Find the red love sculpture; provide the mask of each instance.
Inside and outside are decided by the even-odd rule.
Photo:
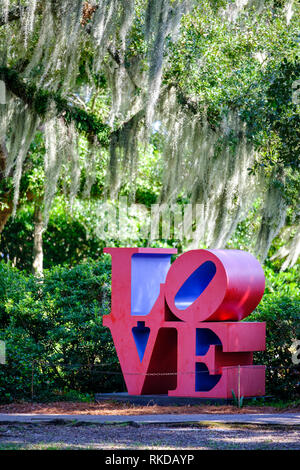
[[[103,324],[110,328],[129,394],[168,394],[174,396],[183,396],[217,398],[230,398],[237,388],[242,396],[256,396],[265,394],[265,367],[252,365],[253,351],[265,350],[265,323],[239,322],[252,312],[261,300],[265,285],[264,273],[259,263],[251,254],[237,250],[191,250],[181,255],[171,265],[171,256],[178,251],[173,249],[131,248],[107,248],[103,251],[112,255],[112,285],[111,314],[103,317]]]

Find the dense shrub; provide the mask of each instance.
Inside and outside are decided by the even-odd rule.
[[[299,273],[299,265],[287,272],[275,272],[270,268],[265,268],[265,272],[267,280],[265,292],[262,300],[256,310],[247,320],[262,321],[266,321],[266,351],[254,353],[254,358],[256,363],[267,365],[266,376],[267,393],[277,397],[288,398],[294,398],[299,397],[300,387],[300,367],[292,363],[291,345],[296,339],[300,339],[300,296]]]
[[[102,315],[109,313],[110,293],[110,257],[104,254],[99,262],[87,262],[72,269],[57,267],[45,272],[45,276],[42,282],[2,263],[0,265],[0,339],[6,340],[7,364],[0,366],[0,399],[4,401],[30,398],[33,390],[35,396],[48,398],[53,393],[61,394],[73,390],[86,393],[120,390],[123,383],[109,329],[102,327]]]

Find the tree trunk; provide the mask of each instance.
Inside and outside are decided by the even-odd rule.
[[[44,228],[43,223],[43,214],[40,203],[36,201],[35,205],[34,216],[34,239],[33,254],[33,258],[32,271],[35,276],[39,277],[43,277],[43,232]]]

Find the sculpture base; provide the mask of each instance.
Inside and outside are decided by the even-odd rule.
[[[136,405],[151,406],[157,405],[162,406],[176,406],[199,405],[220,405],[233,404],[233,399],[215,398],[175,397],[170,396],[166,395],[130,395],[126,392],[121,393],[101,393],[95,394],[95,401],[100,403],[104,401],[113,401],[121,403],[127,403]],[[248,400],[255,398],[256,397],[249,397]],[[246,400],[247,402],[247,398],[244,398],[244,404]],[[260,395],[260,399],[268,397],[261,397]]]

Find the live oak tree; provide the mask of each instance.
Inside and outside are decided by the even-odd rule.
[[[159,202],[189,201],[198,204],[200,221],[194,246],[224,247],[232,236],[239,222],[245,219],[255,200],[260,197],[259,227],[252,248],[263,261],[274,238],[285,226],[290,213],[286,244],[278,254],[285,258],[284,268],[294,264],[299,256],[300,242],[297,208],[299,192],[299,105],[295,96],[295,84],[299,78],[299,3],[290,1],[160,0],[73,0],[27,1],[5,0],[2,4],[0,27],[0,78],[6,86],[6,105],[0,105],[0,157],[1,183],[0,231],[10,215],[15,212],[24,194],[36,205],[35,271],[42,272],[42,233],[60,178],[66,183],[71,201],[79,191],[83,173],[85,182],[83,193],[87,196],[93,184],[99,159],[106,159],[106,176],[103,182],[103,196],[116,199],[126,184],[130,189],[131,199],[135,200],[135,184],[139,171],[140,142],[147,146],[155,122],[161,154],[160,165],[164,168]],[[32,154],[30,147],[40,132],[44,143],[42,178],[42,187],[38,194],[27,186],[25,172]],[[78,150],[78,138],[86,138],[87,150],[82,159]]]

